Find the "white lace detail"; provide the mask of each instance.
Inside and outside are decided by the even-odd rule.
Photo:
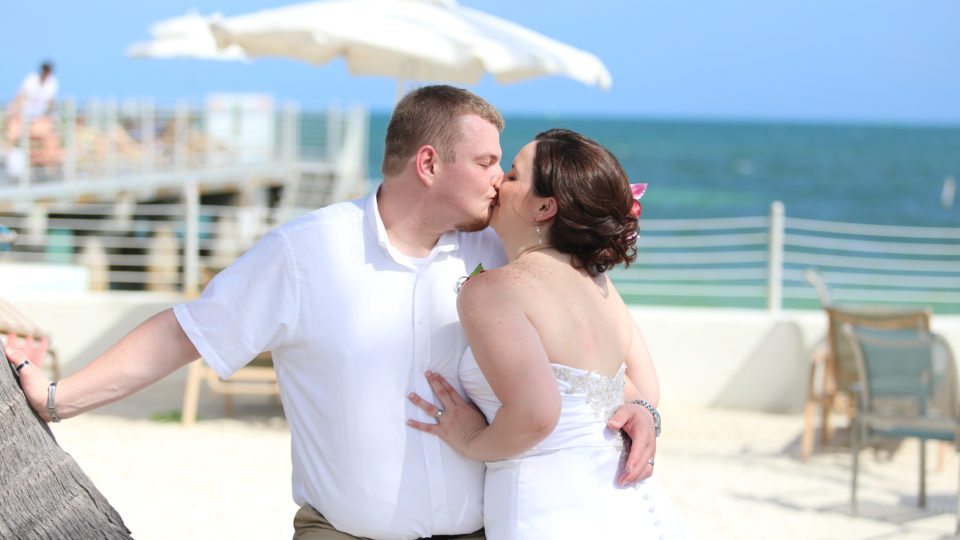
[[[561,388],[562,392],[568,395],[581,394],[585,396],[586,403],[591,406],[597,419],[607,421],[623,402],[625,369],[623,365],[614,376],[607,376],[593,372],[589,372],[557,364],[552,364],[553,370],[558,380],[567,384],[565,388]]]
[[[623,404],[623,398],[625,378],[625,365],[621,367],[615,375],[609,376],[556,364],[551,365],[558,381],[565,383],[561,388],[561,392],[568,395],[583,395],[587,404],[591,406],[595,416],[598,420],[607,421],[619,406]],[[626,450],[622,431],[615,431],[610,441],[615,450],[622,453]]]

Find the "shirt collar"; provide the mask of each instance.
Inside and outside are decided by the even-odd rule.
[[[367,224],[375,233],[378,244],[395,261],[405,265],[403,261],[407,259],[394,247],[390,243],[380,214],[377,199],[379,188],[368,197],[366,205],[366,218]],[[427,262],[433,260],[438,254],[451,252],[459,248],[459,231],[451,230],[442,234],[426,258]]]

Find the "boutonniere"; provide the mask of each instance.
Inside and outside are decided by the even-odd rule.
[[[465,282],[471,278],[484,272],[485,270],[482,263],[478,263],[478,264],[471,273],[467,276],[462,276],[457,282],[455,288],[456,292],[459,292]]]
[[[642,205],[640,201],[644,194],[647,188],[647,183],[637,183],[630,185],[632,193],[633,201],[631,209],[631,213],[634,217],[639,219],[642,212]]]

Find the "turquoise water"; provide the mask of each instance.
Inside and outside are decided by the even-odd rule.
[[[960,127],[883,126],[769,123],[702,122],[630,119],[521,117],[508,115],[501,140],[506,168],[519,150],[539,132],[554,127],[571,128],[595,139],[615,153],[632,180],[651,184],[644,198],[644,219],[677,219],[758,216],[768,215],[772,201],[783,201],[788,217],[871,224],[950,227],[960,227],[960,199],[950,208],[941,207],[940,197],[945,179],[951,176],[960,181]],[[766,301],[762,298],[625,295],[629,303],[763,308]],[[376,114],[371,117],[369,175],[378,177],[388,115]],[[809,299],[784,299],[787,308],[818,308],[811,289]],[[960,303],[936,304],[936,313],[960,313]],[[707,272],[696,282],[711,283]],[[959,238],[939,241],[957,245]],[[875,301],[886,301],[880,290]],[[943,256],[940,260],[957,260],[956,256]],[[741,285],[762,286],[749,280]],[[789,283],[793,286],[807,287],[805,283]]]
[[[670,121],[629,119],[509,117],[501,139],[506,163],[537,133],[552,127],[570,128],[594,138],[614,152],[633,181],[645,181],[651,184],[645,197],[644,216],[651,219],[750,216],[768,214],[771,201],[783,201],[788,216],[860,223],[960,227],[960,199],[952,209],[944,209],[939,202],[944,179],[951,175],[960,182],[960,127],[907,127]],[[374,114],[370,121],[370,176],[378,176],[387,119],[387,114]]]

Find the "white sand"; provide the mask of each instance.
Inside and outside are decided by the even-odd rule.
[[[955,522],[957,459],[948,450],[943,471],[936,471],[936,447],[928,444],[928,510],[917,510],[917,444],[907,441],[890,461],[877,460],[870,450],[862,454],[861,517],[849,514],[849,453],[839,450],[817,453],[808,464],[796,458],[801,416],[696,408],[664,408],[664,430],[657,457],[657,473],[698,537],[740,539],[888,539],[950,538]],[[295,507],[290,494],[289,436],[278,406],[261,397],[237,397],[234,418],[224,417],[219,397],[203,393],[201,412],[206,418],[192,428],[146,420],[150,412],[179,409],[181,378],[176,377],[142,394],[98,412],[67,420],[53,428],[61,445],[72,455],[117,509],[137,539],[290,538]]]

